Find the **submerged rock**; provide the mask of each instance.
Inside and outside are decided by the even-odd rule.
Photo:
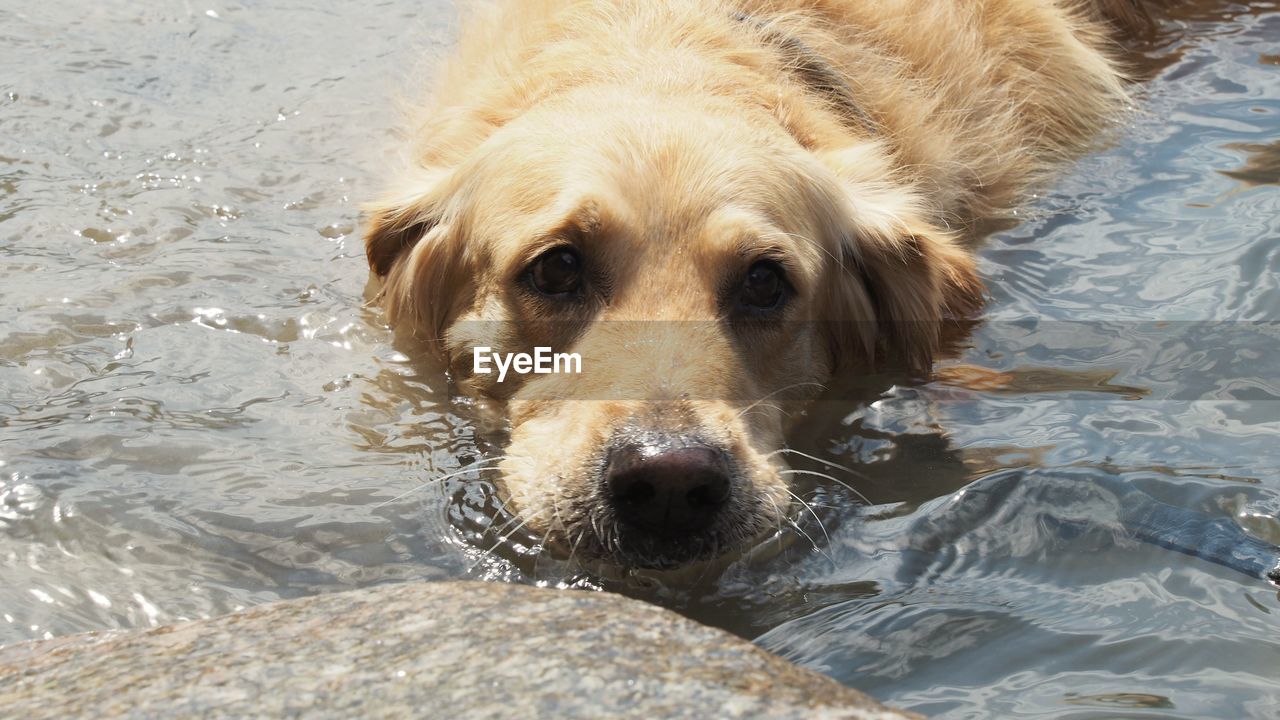
[[[725,632],[696,623],[666,610],[610,594],[547,590],[502,584],[452,582],[393,585],[265,605],[236,614],[145,631],[94,633],[0,648],[0,705],[9,717],[242,716],[503,718],[508,717],[600,718],[605,717],[684,718],[732,717],[901,719],[913,716],[889,709],[827,677],[791,664]]]

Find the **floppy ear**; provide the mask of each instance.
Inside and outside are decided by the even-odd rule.
[[[927,373],[944,345],[944,340],[984,304],[984,287],[977,273],[972,254],[960,245],[953,235],[926,222],[912,191],[893,181],[888,160],[873,145],[824,157],[841,178],[843,222],[838,249],[842,267],[836,268],[830,303],[837,322],[832,336],[837,362],[849,357],[897,362],[918,373]]]
[[[383,280],[382,298],[390,324],[397,327],[406,325],[437,343],[442,340],[449,321],[473,293],[473,278],[468,268],[464,246],[445,208],[446,172],[421,169],[396,184],[397,191],[365,207],[370,220],[365,235],[366,253],[371,270]]]
[[[927,373],[943,348],[949,330],[955,330],[982,306],[984,287],[977,275],[974,262],[969,252],[961,248],[948,235],[923,227],[904,227],[891,236],[861,236],[861,260],[884,354],[903,362],[914,372]]]
[[[364,209],[369,217],[369,224],[365,234],[366,254],[372,271],[383,279],[389,274],[395,263],[429,231],[439,223],[443,216],[442,198],[447,172],[421,168],[393,183],[394,190],[378,200],[365,205]]]

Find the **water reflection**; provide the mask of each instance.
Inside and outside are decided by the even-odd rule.
[[[1255,143],[1229,143],[1223,146],[1228,149],[1241,151],[1248,154],[1244,165],[1238,169],[1219,171],[1224,175],[1238,180],[1246,186],[1271,185],[1280,184],[1280,140],[1265,144]]]
[[[1236,683],[1260,686],[1280,648],[1267,633],[1275,620],[1231,599],[1241,586],[1229,574],[1170,562],[1162,551],[1129,535],[1126,513],[1133,499],[1121,500],[1130,487],[1161,488],[1165,482],[1143,473],[1111,474],[1078,470],[1070,472],[1008,472],[990,477],[946,499],[926,504],[910,516],[874,521],[837,533],[835,548],[840,579],[851,574],[877,581],[881,593],[836,602],[816,612],[803,612],[764,633],[758,642],[799,662],[815,665],[849,682],[882,687],[927,712],[970,711],[976,705],[995,717],[1012,713],[1027,697],[987,695],[982,691],[1021,674],[1023,691],[1040,692],[1045,685],[1110,692],[1123,682],[1130,688],[1176,688],[1179,706],[1217,707],[1210,715],[1225,716],[1238,701],[1221,685],[1191,679],[1209,671],[1232,675]],[[1276,593],[1256,584],[1248,596],[1264,603]],[[1051,708],[1063,699],[1045,698],[1039,713],[1058,716]],[[1238,646],[1240,654],[1229,659],[1218,655]],[[812,559],[806,569],[818,572],[824,564]]]

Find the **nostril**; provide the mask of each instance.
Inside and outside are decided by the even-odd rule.
[[[712,508],[719,507],[728,499],[730,487],[727,476],[716,474],[705,478],[706,482],[698,485],[689,490],[686,495],[687,502],[694,507],[705,507]]]
[[[619,482],[613,483],[616,499],[630,506],[643,504],[652,500],[656,494],[656,490],[652,484],[641,477],[622,475]]]
[[[627,445],[612,451],[606,473],[607,485],[613,506],[621,522],[661,535],[685,535],[707,528],[731,496],[731,480],[723,454],[713,448],[697,445],[659,451],[646,447]]]

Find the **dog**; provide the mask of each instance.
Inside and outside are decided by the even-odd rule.
[[[742,550],[780,524],[793,508],[785,435],[792,409],[810,401],[832,378],[887,367],[927,374],[951,328],[976,314],[985,301],[971,246],[984,223],[1008,216],[1020,198],[1065,161],[1087,150],[1127,106],[1126,77],[1113,56],[1117,39],[1148,22],[1143,7],[1116,0],[511,0],[476,9],[428,104],[411,115],[407,166],[384,197],[370,204],[365,248],[389,322],[398,332],[439,353],[460,389],[502,405],[511,429],[498,483],[507,509],[561,553],[624,568],[676,568]],[[478,350],[513,356],[542,348],[574,355],[579,373],[482,373]]]

